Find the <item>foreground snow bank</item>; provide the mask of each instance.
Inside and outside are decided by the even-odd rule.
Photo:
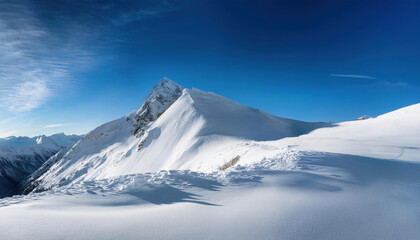
[[[284,157],[266,164],[232,167],[229,171],[222,173],[202,173],[187,171],[164,171],[153,173],[138,174],[86,182],[20,198],[4,198],[0,210],[0,220],[0,238],[5,239],[186,239],[417,239],[420,233],[418,226],[420,222],[420,187],[419,164],[339,154],[331,154],[315,152],[298,152],[292,149]],[[294,164],[292,169],[280,167],[289,156]]]

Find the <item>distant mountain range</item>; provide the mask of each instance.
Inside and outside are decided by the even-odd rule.
[[[0,138],[0,197],[8,196],[15,192],[17,184],[35,171],[46,161],[52,156],[67,146],[72,146],[82,137],[77,135],[66,135],[62,133],[49,136],[42,135],[30,138],[31,137],[17,137],[13,136],[5,138]]]

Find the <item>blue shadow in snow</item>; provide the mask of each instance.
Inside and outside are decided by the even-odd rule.
[[[160,186],[145,190],[137,190],[128,192],[128,194],[134,196],[151,203],[160,205],[163,204],[170,204],[178,202],[187,202],[213,206],[221,206],[219,205],[210,203],[204,201],[198,200],[199,195],[193,194],[165,184]]]
[[[373,158],[351,155],[326,153],[321,155],[315,155],[302,158],[299,163],[301,166],[302,170],[308,170],[320,168],[334,168],[350,175],[351,177],[347,182],[347,183],[359,185],[367,185],[376,181],[390,181],[399,183],[420,184],[420,164],[416,163],[397,160],[390,160]]]
[[[401,160],[391,160],[372,158],[353,155],[326,153],[311,153],[310,155],[304,156],[299,160],[298,165],[302,171],[290,171],[263,169],[258,169],[250,173],[250,177],[243,178],[239,175],[232,182],[240,184],[251,182],[256,183],[262,183],[264,179],[274,175],[273,181],[277,186],[312,191],[339,192],[346,186],[365,186],[380,181],[395,184],[405,184],[418,189],[420,194],[420,164],[416,163],[400,161]]]

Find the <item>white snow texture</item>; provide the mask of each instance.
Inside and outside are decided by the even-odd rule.
[[[305,122],[277,117],[261,110],[248,107],[216,94],[195,89],[185,89],[168,79],[163,79],[153,89],[141,107],[125,116],[96,128],[71,147],[58,153],[20,184],[20,192],[29,194],[5,198],[0,201],[0,239],[418,239],[420,219],[420,121],[420,104],[409,106],[377,117],[339,123]]]

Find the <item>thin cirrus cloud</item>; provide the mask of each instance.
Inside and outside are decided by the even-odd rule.
[[[61,91],[72,89],[77,84],[73,76],[76,71],[82,71],[107,60],[102,50],[112,48],[116,42],[116,36],[121,36],[119,28],[127,24],[152,17],[160,17],[164,13],[176,9],[166,1],[159,1],[149,7],[141,8],[134,8],[124,11],[114,11],[104,8],[97,8],[95,4],[87,4],[83,5],[86,9],[77,15],[82,21],[75,19],[74,11],[60,11],[61,9],[54,11],[48,11],[42,8],[32,8],[22,0],[11,2],[4,0],[0,0],[0,57],[0,111],[19,112],[27,112],[42,106]],[[74,2],[68,2],[66,6],[72,10],[80,9],[80,4]],[[47,2],[43,5],[51,4],[55,6],[52,2]],[[102,21],[106,18],[110,21]]]
[[[28,111],[35,108],[39,106],[51,95],[51,90],[48,88],[46,80],[38,79],[35,76],[29,79],[25,78],[25,80],[19,83],[14,85],[7,93],[6,91],[6,96],[8,96],[8,109],[15,112],[21,112]]]
[[[52,124],[44,126],[44,128],[54,128],[63,126],[65,124]]]
[[[408,83],[399,81],[400,82],[382,81],[371,81],[362,85],[364,86],[380,86],[389,88],[398,87],[407,87],[408,85]],[[362,79],[375,80],[378,78],[374,77],[365,75],[347,74],[330,74],[331,77],[351,78]]]
[[[368,79],[376,79],[375,77],[363,75],[349,74],[330,74],[330,76],[335,77],[347,78],[351,78]]]
[[[69,87],[71,82],[71,69],[73,65],[84,66],[88,66],[91,60],[91,56],[90,52],[83,49],[78,45],[66,40],[68,38],[62,33],[59,34],[46,27],[44,22],[37,18],[37,14],[25,5],[18,2],[11,3],[6,1],[0,0],[2,7],[0,10],[0,81],[0,110],[6,110],[12,112],[23,112],[32,110],[41,106],[56,92]]]

